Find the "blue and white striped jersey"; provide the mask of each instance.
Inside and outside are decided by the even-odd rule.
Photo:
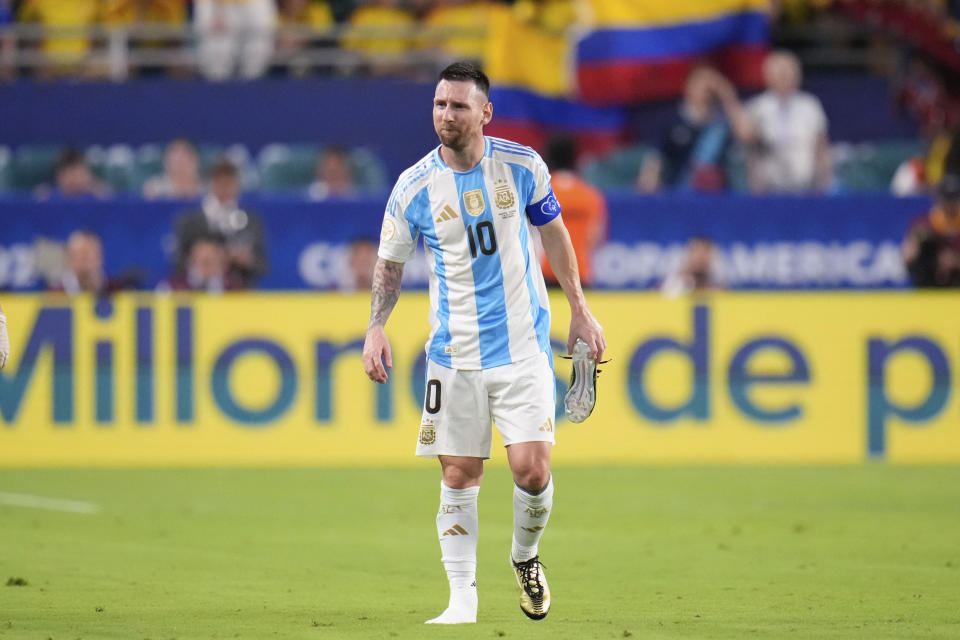
[[[484,369],[508,364],[543,352],[550,353],[549,335],[550,317],[545,285],[526,222],[542,225],[560,215],[560,208],[552,192],[549,172],[541,157],[531,148],[498,138],[485,137],[486,149],[480,164],[468,172],[457,172],[447,167],[436,148],[400,176],[388,201],[381,233],[379,257],[403,263],[414,256],[418,236],[423,236],[430,273],[431,334],[426,347],[428,359],[453,369]]]

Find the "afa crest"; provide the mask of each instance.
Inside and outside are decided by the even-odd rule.
[[[507,185],[496,187],[496,204],[499,209],[510,209],[515,205],[516,199],[512,190]]]
[[[464,192],[463,197],[464,205],[466,212],[470,215],[475,217],[481,215],[485,208],[485,202],[483,194],[480,189],[476,189]]]
[[[425,445],[430,445],[435,443],[436,437],[436,431],[434,426],[425,424],[421,426],[419,434],[419,443]]]

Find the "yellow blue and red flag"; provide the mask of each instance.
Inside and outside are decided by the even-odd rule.
[[[626,104],[678,95],[690,67],[708,61],[738,86],[753,87],[761,85],[761,65],[769,44],[768,0],[591,0],[594,27],[576,44],[575,63],[580,96],[592,104]]]
[[[495,106],[494,119],[487,129],[488,133],[542,149],[550,136],[559,133],[571,134],[576,138],[581,152],[601,153],[618,144],[626,127],[628,111],[620,106],[608,107],[589,105],[576,98],[573,52],[570,30],[578,20],[571,9],[572,0],[541,0],[535,3],[520,0],[511,7],[499,5],[492,11],[488,25],[488,40],[484,60],[486,70],[493,84],[491,99]]]

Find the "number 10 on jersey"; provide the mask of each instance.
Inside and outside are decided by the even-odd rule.
[[[476,226],[476,231],[474,231],[474,225],[468,225],[466,229],[470,248],[471,254],[474,259],[478,257],[478,251],[484,255],[491,255],[496,252],[497,248],[496,238],[492,222],[486,220],[479,222]]]

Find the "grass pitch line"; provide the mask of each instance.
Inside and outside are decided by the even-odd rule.
[[[65,499],[51,498],[35,495],[4,492],[0,491],[0,504],[10,506],[41,509],[45,510],[86,514],[94,514],[100,511],[100,506],[89,502]]]

